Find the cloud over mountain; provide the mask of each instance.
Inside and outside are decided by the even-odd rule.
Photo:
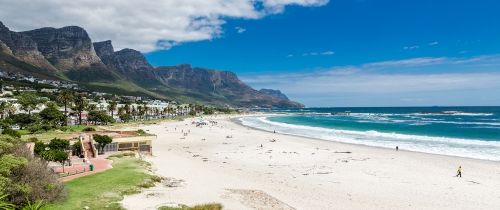
[[[269,15],[283,12],[287,5],[310,6],[321,6],[327,4],[329,0],[157,0],[153,1],[131,0],[46,0],[0,0],[2,7],[0,11],[0,18],[14,30],[31,30],[41,25],[55,27],[60,27],[70,25],[77,25],[86,28],[93,39],[98,41],[111,39],[118,50],[127,46],[145,52],[161,49],[169,48],[177,43],[212,39],[222,34],[222,28],[225,18],[259,19]]]

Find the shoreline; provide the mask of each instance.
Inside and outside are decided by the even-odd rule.
[[[168,178],[178,184],[162,184],[136,195],[126,196],[122,203],[127,209],[153,209],[158,206],[180,204],[192,205],[214,202],[223,204],[226,209],[452,209],[499,209],[500,190],[495,187],[500,185],[500,163],[492,161],[390,149],[308,138],[259,130],[235,123],[233,119],[241,116],[205,117],[219,122],[214,126],[196,127],[190,123],[193,118],[180,122],[166,122],[153,125],[144,125],[140,127],[159,136],[153,147],[155,156],[146,159],[153,165],[155,173]],[[463,168],[464,178],[454,178],[456,169],[460,164]],[[186,137],[181,134],[181,130],[190,132]],[[277,138],[277,142],[269,142],[273,138]]]
[[[395,148],[392,149],[388,147],[376,146],[374,145],[360,144],[331,140],[329,140],[318,138],[293,134],[285,133],[279,133],[277,132],[276,134],[286,135],[296,137],[305,138],[317,141],[331,142],[333,143],[350,145],[355,146],[365,147],[390,151],[395,151]],[[416,153],[430,155],[434,155],[447,157],[467,159],[469,160],[486,161],[491,162],[500,163],[500,160],[494,160],[477,158],[460,156],[444,154],[434,153],[428,152],[416,151],[404,149],[399,148],[399,151],[406,152]],[[236,117],[230,118],[232,122],[243,127],[256,130],[265,132],[272,133],[271,131],[259,128],[249,126],[245,125],[240,121],[238,119],[245,117],[249,117],[247,116],[238,116]],[[260,114],[251,116],[260,116],[264,117],[268,116],[272,116],[275,114]]]

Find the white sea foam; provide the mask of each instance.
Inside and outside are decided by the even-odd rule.
[[[465,157],[500,161],[500,141],[488,141],[469,139],[438,137],[381,132],[373,130],[369,131],[359,131],[335,129],[298,125],[271,121],[265,117],[246,117],[239,119],[244,125],[270,131],[276,130],[281,133],[314,138],[326,140],[380,147],[391,148],[398,146],[403,149],[414,151],[430,153]]]

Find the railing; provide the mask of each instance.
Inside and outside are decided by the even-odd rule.
[[[58,173],[59,177],[60,178],[76,175],[88,172],[91,170],[86,170],[86,168],[83,168],[83,170],[78,170],[71,172],[66,172]]]

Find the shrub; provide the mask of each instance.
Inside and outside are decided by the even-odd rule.
[[[137,134],[142,136],[143,135],[147,134],[146,133],[144,130],[140,129],[136,131]]]
[[[6,130],[5,128],[2,132],[2,134],[8,135],[12,137],[20,138],[21,136],[21,135],[18,131],[8,128]]]
[[[58,139],[59,138],[55,138],[50,141],[49,145],[48,145],[51,150],[63,150],[61,151],[68,149],[70,144],[68,140]]]
[[[4,185],[3,193],[8,194],[8,201],[20,207],[24,207],[29,203],[32,205],[37,203],[36,200],[42,200],[49,202],[62,198],[64,195],[64,185],[57,180],[58,176],[50,170],[46,162],[38,158],[34,157],[26,146],[20,143],[20,141],[15,141],[13,148],[9,153],[9,155],[26,160],[26,162],[20,166],[12,169],[10,175],[2,177],[8,179],[7,185]],[[7,138],[0,138],[0,141],[5,142],[12,142]],[[5,157],[8,155],[2,155]]]
[[[90,132],[95,131],[97,130],[93,127],[87,127],[81,130],[84,132]]]
[[[34,153],[38,155],[42,152],[45,151],[46,145],[42,142],[35,142],[34,149]]]
[[[81,144],[81,141],[77,141],[72,145],[72,149],[73,155],[80,156],[82,155],[83,151]]]

